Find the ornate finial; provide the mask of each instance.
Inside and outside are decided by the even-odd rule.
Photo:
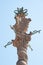
[[[16,8],[18,9],[13,12],[17,15],[20,14],[22,14],[26,16],[27,16],[27,9],[23,9],[23,7],[19,8]]]

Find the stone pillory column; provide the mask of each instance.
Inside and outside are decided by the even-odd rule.
[[[16,8],[18,9],[14,11],[16,15],[15,17],[16,23],[16,24],[12,26],[14,27],[10,27],[16,32],[16,36],[15,40],[12,40],[13,46],[17,47],[18,60],[16,64],[17,65],[27,65],[28,56],[27,55],[27,51],[28,43],[31,39],[31,33],[29,34],[26,33],[28,26],[29,22],[30,24],[31,19],[29,18],[27,19],[26,17],[27,13],[27,9],[24,9],[23,11],[23,7],[21,8]]]
[[[18,9],[13,12],[16,14],[14,18],[15,18],[16,22],[16,24],[12,26],[10,26],[12,30],[13,29],[16,34],[16,36],[15,40],[11,40],[11,42],[9,42],[3,47],[7,48],[5,47],[13,43],[13,46],[17,48],[18,60],[16,64],[17,65],[27,65],[28,58],[27,53],[27,49],[28,45],[31,49],[32,50],[33,50],[30,45],[29,42],[31,39],[31,35],[32,35],[38,32],[40,33],[41,30],[37,31],[37,30],[34,31],[29,33],[28,35],[26,32],[28,27],[31,20],[30,18],[26,18],[27,13],[27,9],[23,9],[23,7],[21,8],[16,8]]]
[[[38,32],[39,34],[41,30],[37,31],[38,30],[34,30],[32,33],[31,31],[28,35],[26,32],[30,22],[31,22],[31,19],[30,18],[26,18],[27,14],[27,9],[23,9],[23,7],[21,8],[16,8],[18,9],[14,11],[15,15],[15,17],[14,17],[16,21],[16,24],[12,26],[10,26],[13,31],[14,29],[15,34],[16,32],[16,36],[15,40],[12,40],[5,45],[4,47],[6,48],[8,45],[13,44],[13,46],[17,48],[18,60],[16,64],[17,65],[28,65],[27,61],[28,61],[27,48],[28,47],[32,50],[33,50],[30,45],[29,42],[31,39],[31,35],[32,35]]]

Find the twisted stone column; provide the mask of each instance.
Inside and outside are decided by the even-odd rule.
[[[27,49],[23,47],[18,47],[20,48],[17,48],[18,60],[16,65],[27,65],[28,56],[27,55]]]
[[[17,47],[18,60],[16,64],[17,65],[27,65],[28,58],[27,53],[28,42],[31,40],[31,34],[22,33],[18,33],[16,36],[16,39],[11,41],[13,42],[13,46]]]
[[[28,35],[26,32],[28,27],[31,20],[30,18],[26,18],[27,10],[28,9],[23,9],[23,7],[21,8],[16,8],[18,9],[14,11],[16,15],[15,17],[16,23],[15,25],[11,26],[10,25],[11,29],[13,29],[16,34],[16,36],[15,40],[11,40],[10,44],[8,41],[7,45],[3,46],[6,48],[6,46],[7,46],[13,43],[13,46],[17,48],[18,60],[16,64],[17,65],[27,65],[28,58],[27,53],[27,48],[28,46],[32,49],[30,50],[33,50],[30,45],[28,45],[30,40],[31,40],[31,35],[32,35],[38,32],[40,33],[41,30],[37,31],[36,30],[32,32],[31,31]]]
[[[31,34],[27,34],[26,32],[28,27],[31,20],[32,19],[28,18],[25,17],[27,13],[27,9],[24,9],[23,11],[23,7],[19,9],[18,7],[16,11],[15,9],[16,17],[15,15],[16,24],[14,25],[12,25],[14,26],[10,28],[13,29],[16,33],[16,39],[14,40],[12,40],[13,46],[17,48],[18,60],[16,64],[17,65],[27,65],[28,56],[27,55],[27,51],[28,43],[31,39]],[[17,14],[16,12],[17,10],[18,12]]]

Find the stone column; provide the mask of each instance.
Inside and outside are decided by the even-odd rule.
[[[22,47],[17,48],[18,60],[16,65],[27,65],[28,56],[27,55],[27,49],[21,46]]]
[[[18,60],[16,64],[17,65],[27,65],[28,58],[27,53],[27,48],[29,43],[28,43],[31,39],[31,34],[22,33],[18,33],[15,40],[13,40],[13,46],[15,46],[17,48]]]
[[[16,10],[15,9],[16,16],[15,15],[16,24],[12,26],[14,27],[10,27],[16,32],[16,39],[11,41],[13,42],[13,46],[17,48],[18,60],[16,64],[17,65],[27,65],[28,56],[27,55],[27,51],[28,43],[31,39],[31,34],[27,34],[26,32],[28,27],[31,20],[30,18],[26,18],[27,10],[28,9],[23,9],[23,7],[21,8],[17,8],[17,10]],[[16,11],[18,12],[17,14]]]

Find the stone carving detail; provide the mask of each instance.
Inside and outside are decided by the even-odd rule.
[[[29,42],[31,39],[31,35],[32,35],[38,32],[40,33],[41,30],[38,31],[36,30],[32,32],[31,31],[28,35],[26,32],[30,22],[31,22],[31,19],[30,18],[26,18],[27,13],[27,9],[23,9],[23,7],[21,8],[16,8],[18,9],[14,11],[16,15],[14,18],[15,18],[16,22],[16,24],[12,26],[10,26],[13,31],[14,29],[15,34],[16,32],[16,36],[15,40],[11,40],[11,42],[9,42],[3,47],[7,48],[5,47],[11,44],[13,44],[13,46],[17,48],[18,60],[16,64],[17,65],[27,65],[28,56],[27,55],[27,49],[28,45],[31,49],[32,50],[33,50],[30,45]]]
[[[17,65],[27,65],[28,56],[27,55],[27,51],[28,43],[31,39],[31,33],[29,34],[26,33],[28,26],[31,20],[30,18],[26,18],[25,15],[25,13],[24,15],[21,11],[21,13],[17,14],[15,18],[16,20],[16,24],[11,27],[16,33],[16,37],[15,40],[12,40],[14,48],[15,47],[17,47],[18,60],[16,64]],[[22,15],[22,16],[21,17],[21,15]]]

